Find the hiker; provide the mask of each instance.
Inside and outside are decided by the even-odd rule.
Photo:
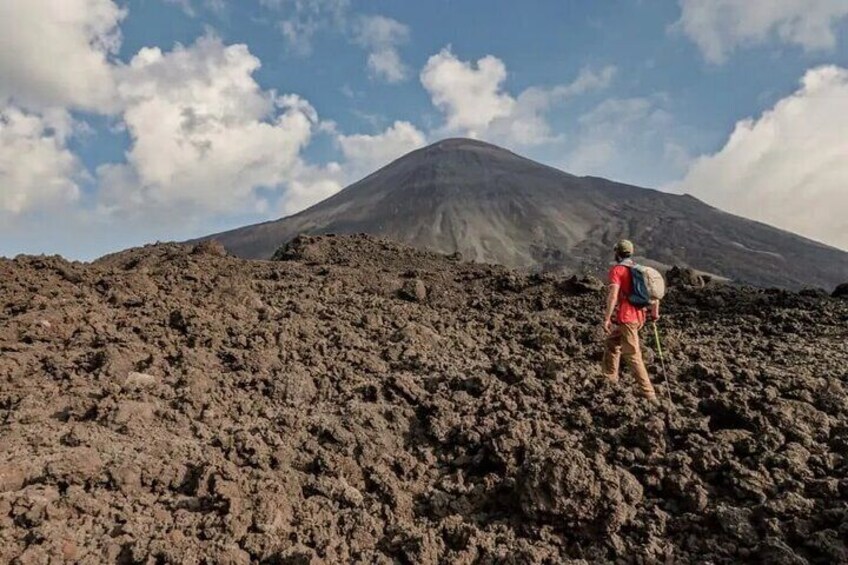
[[[645,323],[647,309],[652,320],[659,320],[659,300],[652,300],[649,308],[633,306],[630,299],[633,289],[633,277],[631,269],[635,264],[631,258],[634,252],[634,244],[627,240],[621,240],[614,248],[616,264],[610,269],[608,277],[609,288],[603,325],[605,336],[605,347],[603,361],[604,376],[612,382],[618,382],[620,361],[623,356],[636,380],[642,396],[653,402],[658,401],[643,360],[639,336],[639,332]]]

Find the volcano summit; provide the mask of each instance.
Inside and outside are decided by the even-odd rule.
[[[469,139],[448,139],[408,154],[311,208],[292,216],[211,236],[233,253],[244,258],[270,258],[276,248],[300,234],[366,233],[385,237],[420,248],[449,254],[458,252],[468,260],[502,264],[513,268],[597,270],[615,241],[624,235],[638,242],[642,254],[663,265],[683,264],[720,277],[762,286],[802,287],[806,286],[833,287],[848,279],[848,253],[717,209],[687,195],[676,195],[591,177],[578,177],[532,161],[493,145]]]

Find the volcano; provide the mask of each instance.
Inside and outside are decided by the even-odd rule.
[[[848,279],[848,253],[776,228],[721,211],[693,197],[637,187],[595,177],[578,177],[533,161],[496,146],[471,139],[448,139],[409,153],[331,197],[295,215],[206,237],[220,241],[231,253],[244,258],[268,259],[281,246],[300,234],[364,233],[385,237],[423,249],[449,254],[460,253],[466,260],[539,270],[561,269],[586,272],[598,271],[608,262],[613,243],[624,236],[635,241],[640,258],[659,266],[684,265],[718,277],[760,286],[775,286],[795,289],[808,286],[831,288]]]

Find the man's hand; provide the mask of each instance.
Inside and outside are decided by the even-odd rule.
[[[603,326],[604,332],[607,336],[608,335],[612,332],[612,322],[610,318],[606,318],[603,322]]]

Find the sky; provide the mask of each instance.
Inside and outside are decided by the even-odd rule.
[[[848,0],[535,0],[430,0],[426,2],[327,0],[4,0],[0,4],[0,256],[47,252],[85,261],[130,246],[159,241],[181,240],[289,215],[314,204],[407,152],[446,137],[472,137],[491,142],[565,171],[695,196],[726,211],[759,220],[848,251]]]

